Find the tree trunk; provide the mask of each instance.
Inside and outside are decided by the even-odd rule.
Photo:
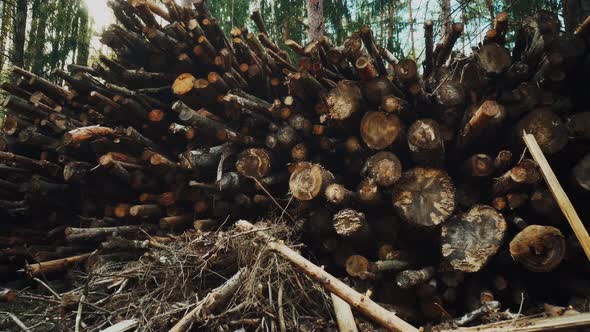
[[[440,24],[442,24],[441,35],[442,36],[446,35],[446,34],[450,27],[451,21],[451,4],[450,0],[440,0]]]
[[[88,20],[88,9],[83,2],[80,6],[78,14],[79,18],[78,34],[78,38],[77,43],[78,51],[76,59],[76,64],[82,65],[86,66],[88,62],[89,52],[89,46],[91,35],[91,31]]]
[[[31,11],[31,22],[28,37],[28,41],[25,54],[25,69],[30,70],[33,59],[32,57],[34,48],[35,48],[37,38],[36,37],[36,33],[38,29],[39,19],[41,15],[40,9],[41,7],[41,0],[34,0]]]
[[[393,17],[394,11],[393,2],[389,0],[388,9],[388,17],[387,36],[387,40],[385,44],[386,44],[388,49],[392,51],[393,45]]]
[[[308,32],[308,41],[312,41],[317,39],[325,34],[325,30],[323,8],[323,0],[308,0],[308,23],[309,27]]]
[[[412,9],[412,1],[408,0],[408,9],[410,24],[410,35],[411,49],[411,53],[413,61],[416,61],[416,54],[415,50],[414,33],[413,20]]]
[[[2,72],[4,65],[6,57],[5,50],[6,52],[6,46],[7,38],[9,34],[9,29],[11,25],[12,19],[12,4],[8,1],[4,1],[2,11],[2,23],[0,26],[0,73]]]
[[[566,32],[573,33],[576,29],[590,14],[590,0],[564,0],[563,7],[563,14]]]
[[[14,26],[13,44],[13,48],[11,60],[12,64],[19,67],[24,67],[24,56],[25,38],[26,32],[27,10],[27,0],[16,0],[16,8]]]
[[[46,29],[48,14],[49,14],[47,10],[48,6],[44,1],[41,1],[39,9],[39,20],[37,26],[37,30],[35,33],[36,39],[34,42],[34,47],[31,56],[32,60],[31,67],[33,73],[38,75],[42,73],[44,64],[44,54],[46,38]]]

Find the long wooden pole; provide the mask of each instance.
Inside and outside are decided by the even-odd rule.
[[[525,132],[523,132],[523,139],[529,151],[540,168],[544,178],[555,198],[560,208],[568,221],[580,243],[588,259],[590,260],[590,237],[571,202],[559,182],[556,176],[544,155],[534,136]]]
[[[385,328],[389,331],[414,332],[419,331],[417,329],[394,314],[379,305],[367,296],[356,291],[318,266],[303,257],[298,253],[282,243],[262,231],[258,232],[268,241],[267,246],[272,250],[276,252],[296,266],[300,268],[303,272],[315,281],[319,283],[330,292],[339,297],[357,310]],[[252,224],[244,220],[241,220],[236,223],[236,227],[241,230],[247,232],[253,232],[257,230]]]

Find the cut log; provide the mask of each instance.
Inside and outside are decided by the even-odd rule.
[[[537,109],[527,114],[524,118],[520,120],[516,128],[520,145],[518,146],[522,146],[521,133],[526,132],[533,135],[537,141],[543,152],[549,155],[554,154],[562,150],[568,142],[568,132],[562,120],[554,113],[548,109],[542,108],[544,109]]]
[[[364,213],[356,211],[352,209],[343,209],[338,212],[333,216],[333,220],[334,228],[337,234],[345,238],[360,239],[366,239],[370,231],[366,218]]]
[[[396,155],[390,152],[381,151],[375,154],[367,159],[362,172],[365,176],[374,179],[379,186],[388,187],[397,182],[401,176],[402,170],[401,162]]]
[[[414,122],[408,130],[408,138],[407,136],[409,150],[413,161],[420,165],[434,167],[439,167],[443,166],[445,149],[444,148],[444,142],[438,123],[431,119],[422,119]]]
[[[477,154],[472,156],[465,161],[462,166],[462,173],[470,177],[475,178],[481,178],[489,176],[493,173],[494,169],[494,162],[491,157],[485,154]]]
[[[361,137],[369,148],[379,150],[384,149],[390,146],[395,142],[400,142],[403,132],[403,125],[400,119],[396,115],[379,112],[367,112],[363,117],[361,121],[360,128]]]
[[[508,52],[504,47],[495,43],[491,43],[481,46],[477,54],[477,56],[480,67],[487,75],[494,76],[500,75],[508,69],[512,63],[512,61]]]
[[[441,231],[442,254],[445,260],[456,270],[467,272],[476,272],[480,270],[488,263],[489,259],[497,253],[503,241],[507,227],[506,221],[503,216],[491,207],[483,205],[476,205],[467,212],[453,218],[442,226]]]
[[[81,263],[85,261],[89,258],[91,254],[84,254],[82,255],[74,256],[60,259],[27,265],[25,269],[26,274],[31,278],[37,277],[49,274],[55,272],[59,272],[64,270],[76,264]]]
[[[434,267],[426,267],[419,270],[408,270],[400,272],[396,276],[396,283],[400,288],[405,289],[411,288],[421,284],[425,283],[429,280],[434,276],[435,271]]]
[[[450,177],[444,171],[432,168],[416,167],[403,173],[401,178],[396,184],[393,189],[393,205],[399,215],[407,222],[412,225],[427,227],[433,227],[442,223],[451,216],[455,208],[455,188]]]
[[[456,145],[458,149],[464,149],[469,146],[474,144],[474,143],[492,124],[505,116],[505,111],[503,106],[494,101],[486,101],[481,104],[479,108],[459,133]]]
[[[564,258],[566,246],[564,237],[558,229],[550,226],[531,225],[526,228],[516,235],[510,243],[510,253],[514,259],[530,271],[537,272],[547,272],[556,268]]]
[[[583,192],[590,192],[590,155],[586,155],[585,157],[578,161],[572,169],[571,175],[574,183],[576,187]]]
[[[247,177],[260,178],[266,177],[270,172],[272,164],[271,163],[271,157],[268,151],[261,149],[252,148],[244,151],[239,156],[235,166],[238,173],[243,176]]]
[[[494,179],[493,187],[492,190],[495,195],[504,194],[513,191],[518,191],[524,189],[528,186],[535,184],[541,180],[541,175],[535,162],[529,159],[525,159],[498,178]]]
[[[325,99],[328,107],[328,113],[331,118],[337,120],[344,120],[351,117],[354,114],[360,111],[362,99],[361,89],[359,87],[355,82],[342,79],[334,89],[330,90]]]
[[[334,182],[334,175],[319,164],[314,164],[306,162],[297,163],[295,170],[291,175],[289,181],[289,187],[291,192],[296,199],[303,201],[311,200],[324,193],[327,187]]]

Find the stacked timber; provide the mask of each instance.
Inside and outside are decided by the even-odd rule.
[[[435,46],[432,21],[425,23],[426,48],[423,75],[411,59],[398,59],[377,44],[370,27],[364,27],[336,46],[327,35],[303,45],[290,39],[279,43],[268,35],[259,11],[252,14],[259,33],[236,27],[224,32],[204,0],[195,0],[189,9],[169,0],[160,5],[150,0],[109,0],[118,22],[103,32],[102,41],[115,56],[101,56],[92,67],[73,65],[55,70],[50,80],[14,66],[15,81],[3,83],[5,116],[0,143],[0,229],[0,279],[16,280],[24,270],[29,277],[59,275],[71,265],[86,261],[91,254],[108,259],[130,259],[188,229],[205,232],[232,225],[236,220],[262,218],[275,209],[294,226],[303,224],[302,236],[310,251],[335,274],[348,275],[355,288],[370,287],[375,300],[407,308],[409,320],[425,323],[475,310],[494,300],[506,308],[517,307],[525,297],[527,306],[555,298],[560,304],[579,303],[590,296],[590,285],[583,275],[589,268],[535,162],[524,151],[522,132],[532,133],[566,185],[581,203],[590,193],[590,100],[583,92],[590,73],[589,35],[584,28],[577,34],[562,33],[557,15],[544,11],[527,18],[515,34],[514,49],[507,49],[508,15],[500,13],[482,43],[466,56],[453,50],[464,29],[460,23],[453,23]]]

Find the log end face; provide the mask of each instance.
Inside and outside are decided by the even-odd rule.
[[[401,178],[402,168],[401,162],[397,156],[391,152],[381,151],[371,157],[367,160],[365,172],[367,176],[375,180],[379,186],[388,187],[394,184]]]
[[[441,231],[442,254],[445,260],[449,262],[454,269],[465,272],[476,272],[485,266],[491,257],[497,253],[503,241],[507,226],[504,217],[493,208],[485,205],[476,205],[469,211],[453,218],[442,226]]]
[[[394,143],[401,133],[403,125],[398,117],[392,114],[388,114],[380,112],[367,112],[361,121],[360,128],[361,137],[368,147],[377,150],[385,149]]]
[[[265,150],[256,148],[248,149],[241,153],[236,164],[236,169],[239,174],[246,177],[262,178],[268,175],[270,171],[271,165],[271,161],[269,153]]]
[[[184,95],[190,92],[194,87],[194,85],[196,81],[195,77],[193,75],[189,73],[184,73],[180,75],[179,75],[172,85],[172,90],[175,95],[180,96]]]
[[[351,209],[343,209],[336,213],[333,218],[333,223],[337,234],[343,237],[348,238],[354,237],[360,235],[367,227],[366,223],[366,219],[364,213]]]
[[[539,109],[531,112],[524,117],[519,123],[517,127],[519,136],[522,136],[523,131],[534,136],[543,152],[550,155],[558,152],[562,150],[568,142],[568,133],[567,129],[560,118],[554,113],[547,109]]]
[[[523,265],[529,270],[535,272],[547,272],[556,268],[561,262],[565,255],[566,246],[564,236],[557,228],[550,226],[530,225],[514,237],[509,246],[511,255],[515,260]]]
[[[451,216],[455,208],[455,187],[447,173],[438,169],[422,167],[416,167],[404,173],[394,188],[393,195],[393,205],[399,215],[407,222],[413,225],[425,227],[433,227],[442,223]]]
[[[349,118],[355,113],[359,111],[362,98],[361,90],[355,82],[346,80],[343,80],[338,83],[337,87],[331,90],[326,97],[326,103],[328,107],[328,111],[331,118],[337,120],[343,120]]]
[[[313,199],[318,196],[323,185],[322,171],[321,166],[305,162],[301,162],[290,176],[289,184],[290,190],[295,198],[302,201],[308,201]]]

